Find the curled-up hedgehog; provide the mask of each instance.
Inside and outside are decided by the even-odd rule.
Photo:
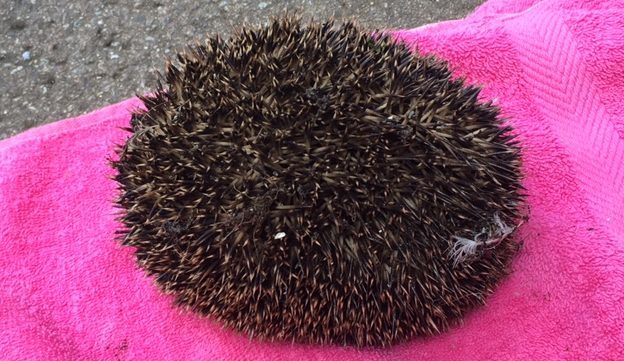
[[[431,56],[421,56],[383,32],[364,32],[351,22],[304,23],[296,18],[280,18],[261,28],[244,28],[227,41],[215,36],[182,52],[167,67],[155,92],[140,97],[146,108],[134,112],[128,141],[120,146],[116,180],[119,184],[123,244],[134,247],[139,265],[154,278],[162,290],[174,295],[177,303],[254,338],[302,343],[364,346],[385,346],[445,330],[474,306],[482,303],[505,274],[518,247],[514,240],[523,201],[519,146],[493,103],[479,101],[479,89],[453,76],[445,63]]]

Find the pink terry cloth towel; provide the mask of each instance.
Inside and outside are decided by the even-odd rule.
[[[466,18],[394,33],[423,53],[432,53],[447,60],[457,75],[483,87],[483,99],[494,99],[517,132],[523,147],[525,185],[531,212],[529,221],[521,227],[518,236],[524,246],[513,264],[513,271],[483,306],[468,313],[464,321],[446,333],[382,349],[365,349],[259,342],[222,328],[218,323],[177,308],[136,265],[131,249],[114,242],[116,189],[108,159],[115,156],[114,148],[130,135],[120,128],[129,124],[130,111],[140,103],[134,98],[85,115],[34,129],[0,143],[0,360],[342,360],[624,360],[624,2],[617,0],[560,1],[556,0],[491,0]]]

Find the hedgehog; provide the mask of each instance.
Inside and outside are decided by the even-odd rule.
[[[264,341],[361,347],[384,347],[442,332],[461,320],[469,309],[482,304],[509,271],[519,243],[513,239],[522,217],[523,194],[519,142],[495,104],[480,99],[480,88],[452,74],[448,64],[433,55],[423,55],[384,31],[365,31],[352,21],[308,21],[291,16],[276,18],[261,27],[244,26],[227,40],[215,35],[187,47],[167,62],[153,93],[139,96],[144,106],[133,111],[126,141],[117,148],[118,160],[111,161],[120,193],[115,205],[120,208],[118,241],[135,249],[136,261],[164,293],[172,295],[177,305],[241,334]]]

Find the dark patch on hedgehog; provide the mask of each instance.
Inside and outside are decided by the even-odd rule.
[[[243,28],[228,41],[213,37],[178,54],[175,62],[169,61],[161,83],[151,95],[140,96],[146,110],[137,110],[131,118],[131,137],[119,148],[119,160],[114,162],[119,186],[123,244],[136,248],[137,261],[177,303],[252,337],[268,340],[363,346],[385,346],[444,331],[475,305],[481,305],[508,271],[517,246],[513,239],[518,226],[524,197],[521,183],[520,150],[509,126],[501,121],[497,107],[478,100],[479,89],[453,77],[446,64],[435,57],[419,55],[379,31],[365,32],[352,23],[335,24],[331,22],[303,24],[296,18],[280,18],[261,28]]]

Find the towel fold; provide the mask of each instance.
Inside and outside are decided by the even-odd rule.
[[[513,265],[513,270],[483,307],[470,311],[463,322],[442,334],[383,349],[363,349],[279,344],[250,340],[207,319],[177,308],[136,265],[131,250],[114,242],[116,185],[107,159],[115,156],[114,148],[130,135],[119,128],[129,124],[130,111],[141,103],[133,98],[86,115],[37,128],[0,142],[0,359],[65,360],[507,360],[624,360],[624,121],[624,3],[620,1],[491,0],[465,18],[393,33],[422,53],[433,53],[448,61],[456,75],[483,86],[482,98],[494,99],[517,133],[523,149],[524,184],[527,189],[530,219],[517,234],[523,246]]]

